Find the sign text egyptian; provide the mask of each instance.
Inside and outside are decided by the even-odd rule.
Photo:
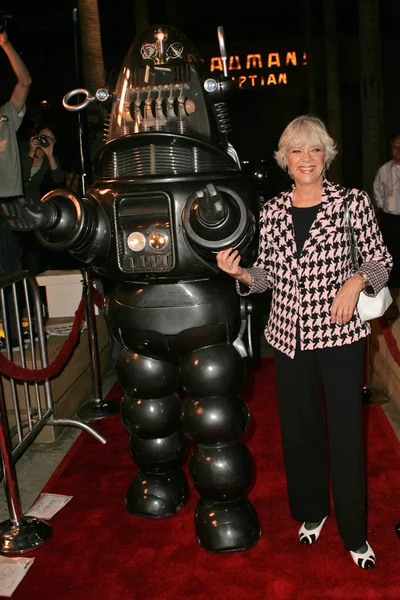
[[[288,51],[286,52],[272,52],[264,54],[258,53],[250,53],[242,57],[236,54],[228,57],[228,71],[232,72],[232,79],[237,80],[239,87],[261,87],[273,85],[288,85],[288,74],[289,70],[295,67],[307,65],[307,55],[305,51],[301,53],[294,51]],[[223,71],[223,64],[220,56],[210,58],[210,71]]]

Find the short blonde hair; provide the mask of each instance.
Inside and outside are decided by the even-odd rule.
[[[315,141],[323,146],[325,157],[325,164],[327,169],[335,157],[337,153],[335,141],[330,137],[324,124],[319,118],[309,115],[304,115],[296,118],[287,125],[280,138],[278,144],[278,149],[275,151],[274,156],[279,166],[285,170],[287,166],[287,155],[290,148],[296,146],[300,146]]]

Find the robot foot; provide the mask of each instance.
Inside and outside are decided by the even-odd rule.
[[[234,501],[216,502],[201,498],[197,506],[195,518],[197,539],[200,546],[211,553],[241,551],[246,550],[256,545],[261,536],[261,530],[256,513],[251,503],[245,495]]]
[[[181,469],[177,469],[166,473],[151,473],[140,470],[137,474],[127,490],[126,501],[127,510],[131,514],[136,516],[152,518],[163,518],[171,516],[177,513],[183,507],[187,500],[189,488],[185,474]]]

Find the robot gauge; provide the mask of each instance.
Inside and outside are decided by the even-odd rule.
[[[243,266],[253,262],[257,253],[259,197],[257,181],[244,171],[228,137],[231,127],[226,100],[235,88],[227,70],[227,61],[222,26],[217,30],[224,72],[216,77],[204,71],[204,63],[187,37],[172,26],[158,25],[141,32],[126,54],[115,89],[97,91],[73,90],[64,97],[63,104],[68,111],[80,111],[95,101],[109,108],[104,140],[93,162],[93,183],[83,196],[59,188],[43,196],[39,212],[31,215],[29,206],[17,206],[21,219],[14,218],[20,228],[36,228],[39,241],[50,250],[68,250],[74,257],[91,266],[96,273],[117,282],[105,299],[105,314],[113,339],[112,351],[118,380],[125,394],[120,409],[122,423],[129,438],[129,451],[138,469],[126,493],[126,509],[136,517],[166,518],[177,513],[188,500],[189,485],[182,467],[190,444],[189,476],[199,497],[195,514],[196,537],[200,546],[210,552],[242,551],[256,545],[261,535],[257,514],[247,494],[254,479],[255,470],[251,453],[240,437],[249,425],[250,413],[240,394],[246,375],[245,358],[251,354],[250,316],[252,307],[248,299],[237,295],[234,280],[217,268],[215,257],[219,250],[233,246],[241,254]],[[83,92],[85,97],[79,105],[69,100]]]

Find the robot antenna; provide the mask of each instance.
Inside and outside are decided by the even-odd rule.
[[[218,38],[219,45],[222,62],[223,68],[223,72],[225,77],[228,77],[228,69],[227,60],[228,58],[225,46],[224,30],[222,26],[219,26],[217,30]]]

